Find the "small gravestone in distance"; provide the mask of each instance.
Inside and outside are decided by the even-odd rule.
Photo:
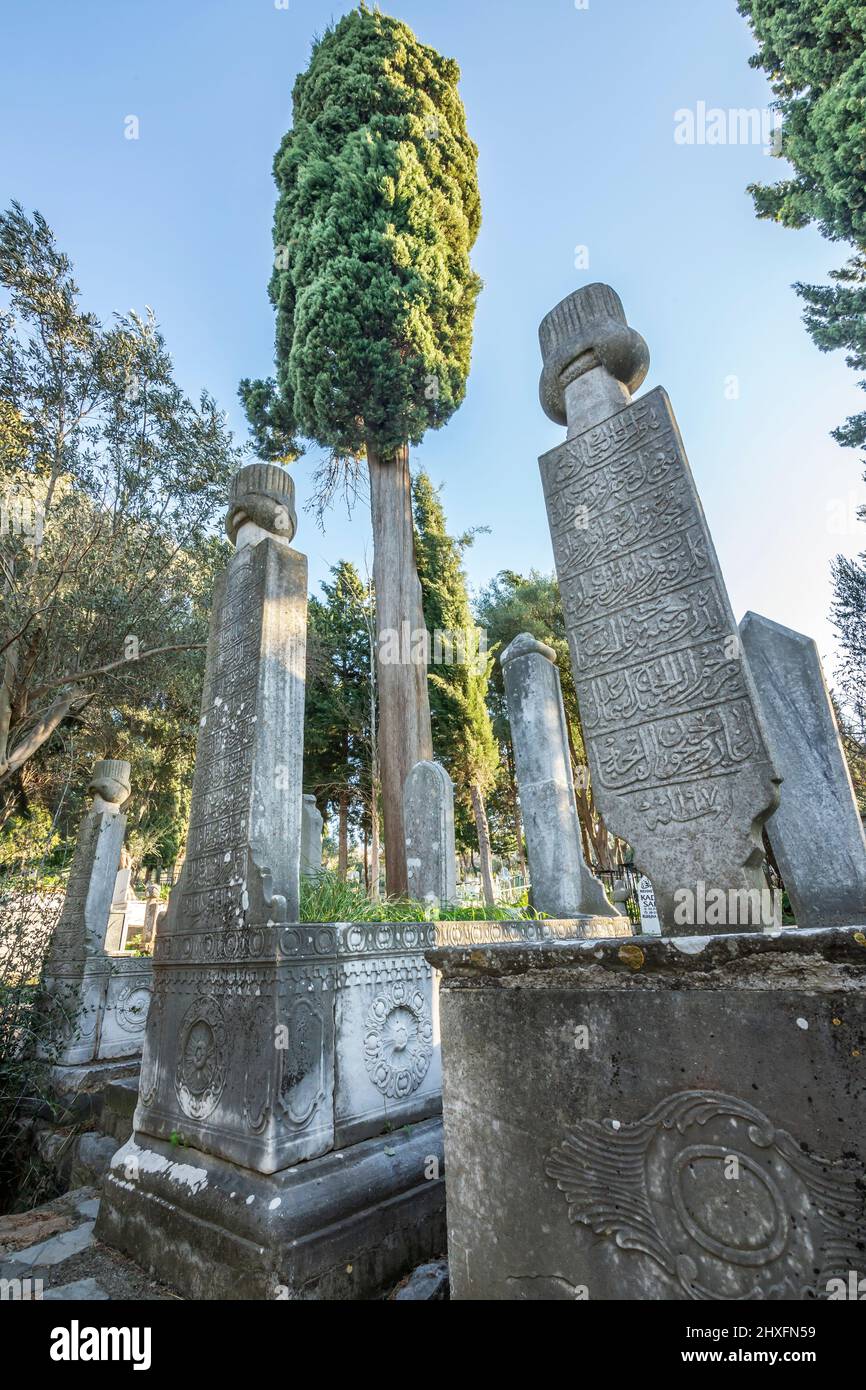
[[[651,881],[643,874],[638,881],[637,894],[642,934],[661,935],[661,927],[656,904],[654,892]]]
[[[517,637],[500,657],[505,684],[519,794],[526,839],[533,908],[559,920],[588,916],[620,916],[618,909],[609,903],[603,887],[587,866],[583,856],[565,713],[555,652],[526,632]]]
[[[699,885],[737,895],[763,889],[761,827],[778,802],[777,782],[747,664],[739,658],[739,640],[727,592],[670,402],[662,387],[631,401],[648,368],[649,354],[643,338],[628,326],[621,302],[611,287],[594,283],[569,295],[546,316],[538,330],[544,363],[540,397],[547,416],[569,428],[566,440],[539,460],[594,796],[608,829],[629,844],[653,883],[664,932],[685,935],[694,930]],[[719,930],[741,931],[739,922],[726,921]]]
[[[302,800],[300,867],[301,877],[312,878],[321,873],[323,857],[323,817],[318,809],[315,796],[311,794],[305,794]]]
[[[95,796],[81,823],[63,908],[51,939],[43,973],[43,985],[51,1002],[54,1025],[50,1048],[59,1064],[71,1065],[93,1061],[99,1054],[108,993],[112,974],[112,959],[107,953],[106,941],[119,861],[127,822],[120,807],[130,796],[130,763],[118,760],[98,760],[88,788]],[[132,1053],[135,1044],[130,1043],[126,1050]]]
[[[445,768],[438,763],[424,760],[415,764],[407,777],[404,790],[404,815],[409,897],[417,901],[437,906],[442,903],[453,903],[456,898],[456,862],[453,783]]]
[[[866,839],[818,650],[813,639],[749,611],[739,626],[746,657],[757,689],[775,765],[783,779],[779,809],[768,819],[766,830],[788,892],[797,925],[805,928],[866,923]]]

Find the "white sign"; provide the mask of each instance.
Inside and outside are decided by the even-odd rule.
[[[649,879],[645,876],[641,876],[638,885],[637,893],[641,922],[641,930],[643,934],[661,935],[661,928],[657,910],[653,887]]]

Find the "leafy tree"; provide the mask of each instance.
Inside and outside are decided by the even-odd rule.
[[[434,748],[456,784],[458,802],[467,799],[471,807],[478,845],[485,902],[495,902],[489,825],[484,800],[494,783],[498,764],[498,749],[486,703],[494,654],[484,651],[470,607],[461,556],[473,536],[453,537],[448,534],[443,505],[427,474],[420,473],[413,486],[418,566],[427,628],[434,637],[433,662],[428,671]]]
[[[0,805],[0,817],[27,814],[29,801],[55,808],[66,784],[83,791],[94,757],[132,757],[134,781],[144,749],[162,748],[147,755],[151,819],[176,846],[186,809],[185,784],[191,771],[210,596],[215,575],[225,562],[226,544],[213,538],[212,524],[224,510],[228,477],[240,458],[216,405],[205,392],[196,405],[178,387],[162,336],[152,316],[119,316],[109,328],[81,308],[70,265],[43,218],[14,204],[0,219],[0,616]]]
[[[585,856],[589,864],[597,863],[602,868],[613,867],[607,829],[594,801],[587,763],[560,596],[556,578],[533,570],[525,577],[508,570],[501,572],[481,593],[475,608],[476,618],[487,631],[489,643],[502,652],[521,632],[528,632],[556,651],[568,728],[577,802]],[[509,775],[508,796],[515,840],[523,843],[518,794],[502,668],[497,660],[492,672],[489,701],[495,733],[500,745],[502,763]]]
[[[480,225],[475,146],[467,135],[457,64],[420,43],[406,24],[363,7],[345,16],[315,44],[309,68],[297,78],[293,94],[293,126],[283,139],[273,165],[278,194],[274,223],[275,260],[269,290],[276,312],[276,380],[242,383],[241,391],[257,440],[279,457],[302,451],[295,437],[314,441],[328,452],[319,480],[321,500],[327,501],[339,477],[353,478],[363,456],[369,473],[374,546],[383,795],[389,893],[404,894],[407,888],[402,807],[403,784],[412,764],[431,753],[427,684],[423,664],[385,658],[389,635],[423,628],[422,602],[415,561],[408,452],[428,429],[443,426],[463,398],[469,365],[474,304],[480,286],[468,259]]]

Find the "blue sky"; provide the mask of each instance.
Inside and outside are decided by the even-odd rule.
[[[866,529],[853,515],[863,496],[859,459],[830,440],[830,430],[864,402],[840,354],[821,356],[802,327],[793,280],[820,281],[846,254],[811,230],[793,233],[755,219],[746,184],[779,176],[785,168],[756,145],[683,146],[674,142],[675,112],[704,100],[710,108],[764,107],[769,95],[765,78],[747,65],[754,43],[732,0],[590,0],[586,9],[569,0],[393,0],[382,8],[406,20],[424,41],[459,60],[470,131],[479,146],[483,224],[473,261],[483,280],[467,400],[449,425],[413,455],[442,484],[451,530],[490,526],[467,557],[470,580],[477,587],[501,569],[553,568],[536,459],[563,436],[537,405],[538,321],[562,296],[593,279],[612,283],[652,351],[648,388],[662,383],[672,396],[738,619],[748,607],[814,635],[832,668],[830,559],[866,547]],[[206,384],[244,435],[237,380],[272,372],[273,316],[265,293],[271,257],[272,156],[291,118],[292,81],[308,61],[311,38],[353,6],[333,0],[182,0],[3,0],[0,180],[3,197],[43,211],[74,263],[85,304],[100,315],[152,304],[164,329],[180,381],[193,394]],[[340,558],[371,562],[368,509],[362,502],[349,519],[338,506],[321,532],[303,515],[295,545],[309,553],[314,583]],[[313,457],[294,469],[300,498],[308,496]],[[139,140],[123,138],[128,115],[139,117]],[[589,268],[575,268],[575,247],[588,247]],[[739,399],[728,399],[732,377],[739,379]]]

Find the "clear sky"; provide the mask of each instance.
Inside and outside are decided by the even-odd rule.
[[[483,223],[473,262],[486,283],[478,305],[472,373],[465,405],[413,455],[444,488],[450,529],[489,525],[467,558],[475,587],[503,569],[553,568],[536,458],[563,436],[537,405],[538,321],[562,296],[592,279],[612,283],[652,352],[647,388],[662,383],[671,394],[738,619],[748,607],[813,635],[832,665],[830,558],[839,550],[852,555],[866,545],[866,528],[853,517],[863,494],[858,456],[829,439],[830,430],[864,403],[841,354],[820,355],[803,329],[793,280],[820,281],[846,254],[811,230],[795,232],[757,221],[745,185],[785,172],[758,144],[684,145],[674,142],[675,111],[695,107],[764,108],[769,95],[765,78],[747,65],[754,43],[732,0],[590,0],[586,9],[569,0],[393,0],[382,8],[406,20],[423,40],[459,60],[470,131],[479,146]],[[85,304],[100,315],[152,305],[163,327],[179,378],[191,394],[206,384],[244,435],[236,382],[272,372],[273,315],[265,293],[271,260],[272,156],[290,120],[292,81],[308,60],[312,37],[353,6],[328,0],[148,0],[1,0],[0,185],[3,197],[43,211],[75,265]],[[302,515],[296,546],[308,552],[315,584],[339,558],[371,559],[368,508],[361,504],[350,519],[338,507],[321,533]],[[308,496],[313,457],[294,467],[300,498]],[[125,117],[139,119],[139,139],[124,138]],[[588,248],[589,266],[575,268],[575,247]]]

